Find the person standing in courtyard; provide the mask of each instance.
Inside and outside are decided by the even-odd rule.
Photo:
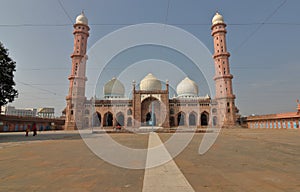
[[[36,123],[33,123],[33,127],[32,128],[33,132],[33,136],[36,136],[37,134],[37,130]]]
[[[26,135],[24,136],[28,136],[28,134],[30,130],[30,124],[28,124],[26,130]]]

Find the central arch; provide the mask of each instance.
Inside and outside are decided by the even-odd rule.
[[[141,119],[142,125],[147,126],[152,126],[150,125],[157,126],[158,126],[160,122],[161,104],[159,100],[153,97],[149,97],[145,99],[144,99],[141,104]]]

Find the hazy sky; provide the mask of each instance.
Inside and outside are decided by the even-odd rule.
[[[237,105],[242,115],[276,113],[296,110],[296,99],[300,97],[300,85],[297,79],[300,69],[299,57],[300,31],[299,13],[300,1],[296,0],[270,0],[266,1],[256,0],[247,1],[229,0],[156,0],[147,1],[137,0],[101,0],[96,1],[88,0],[28,0],[24,1],[14,0],[2,0],[0,16],[0,40],[9,51],[11,56],[17,63],[17,70],[15,76],[19,97],[11,105],[21,108],[28,107],[55,107],[56,114],[60,114],[65,106],[65,99],[68,89],[68,77],[71,67],[71,61],[70,56],[73,50],[73,24],[77,15],[84,9],[85,13],[89,20],[90,28],[90,37],[88,43],[90,49],[97,41],[106,35],[118,29],[132,24],[147,23],[163,23],[182,28],[195,36],[213,53],[213,45],[210,27],[212,18],[216,11],[220,11],[228,25],[227,42],[228,49],[231,54],[230,60],[231,72],[234,76],[233,85]],[[96,84],[95,79],[89,77],[98,65],[87,62],[87,75],[89,80],[87,84],[87,89],[93,89]],[[200,95],[205,95],[200,86]],[[91,98],[92,94],[88,92],[87,96]]]

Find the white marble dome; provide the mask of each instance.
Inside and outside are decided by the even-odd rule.
[[[83,11],[79,16],[77,16],[76,20],[76,24],[81,24],[88,25],[88,20]]]
[[[217,12],[214,17],[213,16],[212,23],[213,25],[221,23],[224,23],[224,20],[222,15],[221,15]]]
[[[117,79],[115,77],[113,78],[104,85],[104,97],[117,97],[121,98],[119,97],[124,97],[125,93],[125,88],[123,84]]]
[[[192,80],[187,77],[181,81],[177,86],[176,91],[178,95],[178,97],[197,97],[198,95],[198,85]]]
[[[157,79],[153,74],[149,73],[148,75],[144,77],[145,78],[141,80],[140,85],[140,90],[151,91],[157,90],[161,90],[162,89],[162,85],[160,81],[160,80]]]

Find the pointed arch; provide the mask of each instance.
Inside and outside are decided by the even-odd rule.
[[[202,112],[200,117],[201,125],[202,126],[208,126],[209,119],[209,115],[208,112],[204,111],[205,112]]]
[[[92,125],[93,127],[97,127],[101,125],[101,114],[99,112],[95,112],[92,117]]]
[[[191,112],[189,115],[189,125],[192,126],[196,126],[197,116],[198,115],[194,112]]]
[[[182,126],[185,125],[185,113],[181,111],[181,113],[180,111],[177,115],[177,124],[178,126]]]
[[[215,115],[213,118],[213,126],[216,126],[217,124],[217,117]]]
[[[122,126],[126,125],[124,123],[124,114],[122,112],[118,112],[120,113],[117,113],[116,118],[116,123],[117,127],[118,125]]]
[[[104,114],[103,121],[103,126],[113,126],[113,114],[110,112],[108,112]]]

